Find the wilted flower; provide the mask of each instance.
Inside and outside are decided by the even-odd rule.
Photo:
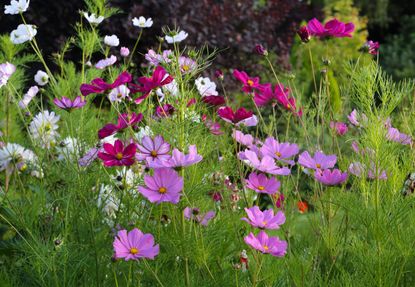
[[[317,170],[318,169],[325,170],[323,169],[333,168],[337,161],[337,159],[336,155],[326,155],[323,153],[319,151],[316,152],[312,158],[308,151],[305,151],[299,155],[298,163],[304,167]]]
[[[9,79],[14,72],[15,72],[16,68],[13,64],[6,62],[7,63],[0,64],[0,88],[5,85],[6,85]]]
[[[4,10],[4,14],[9,14],[14,15],[19,14],[24,12],[28,9],[30,2],[30,0],[11,0],[10,5],[5,5]]]
[[[194,221],[201,224],[201,225],[206,226],[211,219],[215,217],[215,211],[209,211],[205,214],[200,214],[200,212],[199,208],[194,208],[186,207],[183,212],[184,216],[186,219]]]
[[[262,86],[259,82],[259,77],[249,77],[247,73],[243,71],[238,71],[236,68],[233,73],[234,77],[238,80],[243,84],[242,91],[246,93],[250,93],[253,92],[254,89],[258,89],[262,87]]]
[[[64,96],[61,99],[55,98],[53,101],[55,105],[64,110],[68,111],[72,111],[72,110],[81,108],[86,105],[86,101],[82,100],[82,98],[81,96],[77,96],[73,101],[70,99]]]
[[[36,86],[33,86],[29,88],[29,89],[23,97],[23,98],[18,104],[20,108],[25,109],[26,109],[31,101],[37,94],[39,90],[40,89]]]
[[[278,237],[269,237],[262,229],[256,237],[252,232],[244,238],[245,243],[249,245],[253,248],[263,253],[278,257],[282,257],[286,254],[287,250],[287,242],[279,239]]]
[[[352,34],[355,28],[354,24],[350,22],[351,23],[344,23],[339,21],[335,18],[329,21],[323,26],[321,22],[314,18],[308,22],[307,27],[308,30],[312,36],[316,36],[320,38],[331,37],[335,37],[339,38],[346,37],[352,37],[351,33]]]
[[[348,129],[348,125],[342,122],[335,122],[331,121],[330,124],[330,128],[335,130],[336,134],[342,136],[347,133]]]
[[[59,135],[57,131],[58,127],[57,123],[61,117],[52,112],[46,110],[37,114],[34,118],[30,124],[29,128],[32,138],[40,140],[41,145],[48,148],[55,144],[55,140]]]
[[[115,35],[108,36],[108,35],[104,37],[104,42],[106,45],[115,47],[119,45],[119,38]]]
[[[36,82],[38,85],[43,86],[47,84],[49,80],[49,77],[47,73],[43,71],[40,70],[39,69],[34,77],[35,82]]]
[[[113,247],[115,252],[115,259],[124,258],[126,261],[131,260],[148,259],[152,259],[159,254],[159,245],[153,245],[155,244],[153,235],[149,233],[145,234],[135,227],[134,229],[127,233],[127,230],[122,230],[118,231],[117,235],[113,243]]]
[[[30,41],[36,36],[37,32],[37,31],[34,25],[32,25],[20,24],[17,28],[11,32],[10,37],[12,43],[17,44],[21,44],[25,42]]]
[[[138,144],[137,145],[138,150],[136,156],[137,160],[145,160],[149,163],[158,158],[160,161],[164,161],[170,158],[169,152],[170,150],[170,144],[164,141],[163,136],[159,135],[152,140],[149,136],[144,136],[142,139],[142,145]]]
[[[369,54],[373,55],[377,55],[379,52],[380,45],[379,42],[374,42],[370,40],[364,44],[365,51],[366,50],[367,50]]]
[[[95,68],[103,70],[101,69],[103,69],[109,66],[111,66],[117,61],[117,57],[113,55],[112,55],[108,58],[107,58],[100,60],[95,64]]]
[[[284,224],[286,219],[284,214],[282,211],[278,211],[274,217],[274,212],[271,208],[262,212],[258,206],[254,206],[250,208],[245,208],[245,211],[248,217],[249,218],[241,218],[245,221],[254,227],[262,229],[279,229],[280,225]]]
[[[164,36],[168,44],[178,43],[184,40],[188,37],[188,33],[187,33],[183,30],[179,32],[173,31],[168,35]]]
[[[276,159],[283,162],[293,165],[295,161],[288,159],[298,154],[299,150],[299,149],[297,144],[285,143],[280,143],[277,141],[272,137],[268,137],[265,141],[263,145],[260,150],[261,152],[264,156],[266,155]]]
[[[274,160],[272,157],[268,156],[263,156],[261,159],[256,152],[251,150],[246,149],[244,152],[239,153],[239,156],[241,160],[243,158],[245,163],[246,163],[255,169],[256,169],[265,173],[267,173],[277,175],[289,175],[291,172],[289,168],[285,167],[280,167],[276,165]]]
[[[132,143],[125,147],[121,140],[116,140],[114,145],[108,143],[104,143],[103,147],[104,151],[98,152],[98,157],[103,161],[104,165],[109,167],[114,166],[129,166],[135,163],[136,144]]]
[[[254,50],[257,54],[262,56],[266,56],[268,55],[268,51],[260,44],[257,44],[254,49]]]
[[[134,26],[142,28],[148,28],[152,26],[153,24],[152,18],[145,19],[143,16],[138,17],[140,18],[134,17],[132,20],[132,22]]]
[[[93,12],[90,16],[87,12],[83,12],[84,17],[85,17],[90,24],[94,24],[98,25],[99,24],[105,19],[104,16],[99,16],[97,17]]]
[[[138,189],[140,193],[152,203],[169,202],[176,204],[179,202],[181,194],[180,193],[183,188],[183,178],[179,176],[175,170],[167,168],[162,168],[154,170],[154,176],[146,175],[144,177],[144,182],[146,186],[139,186]]]
[[[279,181],[273,177],[269,178],[264,174],[260,173],[258,174],[254,172],[251,172],[246,182],[246,187],[258,193],[274,194],[278,192],[280,188],[281,185]]]
[[[126,85],[121,85],[117,87],[111,90],[111,91],[108,95],[108,99],[112,102],[122,102],[125,98],[129,98],[130,90]]]
[[[334,185],[338,185],[342,183],[347,179],[348,175],[345,171],[343,174],[340,170],[336,169],[330,170],[331,169],[327,169],[323,170],[316,170],[314,174],[314,176],[317,180],[325,185],[333,186]]]
[[[132,76],[127,72],[122,72],[112,84],[110,84],[106,83],[103,79],[99,78],[97,78],[91,81],[91,84],[82,84],[80,88],[80,90],[83,96],[86,96],[93,93],[103,93],[103,92],[108,90],[113,89],[121,85],[131,82],[132,78]]]
[[[305,43],[309,42],[309,41],[311,38],[311,36],[307,27],[308,26],[302,26],[297,32],[297,33],[301,39],[302,42]]]

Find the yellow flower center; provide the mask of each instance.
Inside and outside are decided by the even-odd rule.
[[[263,189],[264,191],[265,187],[261,185],[257,187],[259,188],[258,189],[262,191]]]
[[[318,168],[321,168],[321,165],[320,164],[316,164],[317,169]]]
[[[269,249],[270,248],[266,245],[263,246],[263,247],[265,251],[268,251]]]
[[[22,172],[26,170],[27,170],[27,166],[28,165],[24,164],[20,167],[20,171],[22,171]]]
[[[265,226],[267,223],[267,221],[263,221],[262,224]]]
[[[276,152],[275,154],[277,157],[281,157],[281,153],[280,152]]]
[[[136,248],[134,247],[130,249],[130,253],[134,255],[138,253],[140,251]]]
[[[119,92],[117,95],[117,98],[121,98],[122,96],[121,92],[120,94]]]
[[[154,149],[152,152],[151,150],[151,155],[152,157],[156,157],[157,155],[157,153]]]
[[[248,86],[253,86],[254,82],[252,80],[248,80],[247,82]]]
[[[187,65],[183,65],[182,68],[184,71],[187,71],[191,68]]]
[[[123,154],[120,152],[118,153],[117,153],[115,157],[117,158],[115,159],[121,160],[123,158]]]
[[[164,187],[160,187],[159,189],[159,193],[163,194],[167,192],[167,189]]]
[[[287,109],[291,109],[291,105],[289,104],[287,104],[286,107]]]

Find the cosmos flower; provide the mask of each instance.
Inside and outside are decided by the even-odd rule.
[[[213,218],[215,217],[215,211],[209,211],[205,214],[200,214],[200,212],[199,208],[196,208],[186,207],[183,212],[185,219],[194,221],[204,226],[207,226],[208,222]]]
[[[98,157],[102,160],[104,165],[108,167],[115,166],[129,166],[135,163],[136,144],[132,143],[124,147],[122,140],[116,140],[114,145],[108,143],[104,143],[103,148],[104,150],[98,152]]]
[[[208,119],[203,121],[205,125],[209,130],[211,134],[218,136],[223,134],[222,130],[221,132],[221,127],[219,123],[215,122],[214,122],[211,120]]]
[[[34,77],[35,82],[40,86],[43,86],[47,84],[49,80],[49,77],[47,73],[43,71],[39,70],[38,70]]]
[[[93,24],[98,25],[105,19],[104,16],[99,16],[97,17],[93,12],[90,16],[87,12],[83,12],[84,17],[85,17],[90,24]]]
[[[279,239],[278,237],[269,237],[262,229],[256,237],[252,232],[244,238],[245,243],[257,250],[265,254],[270,254],[276,257],[282,257],[286,254],[287,250],[287,242]]]
[[[111,66],[116,63],[117,59],[117,57],[113,55],[112,55],[108,58],[107,58],[100,60],[95,64],[95,68],[100,69],[100,70],[104,69],[109,66]]]
[[[139,186],[138,189],[140,193],[152,203],[169,202],[176,204],[179,202],[184,183],[183,178],[179,176],[175,170],[167,168],[161,168],[159,169],[154,169],[154,176],[146,175],[144,177],[144,182],[146,186]]]
[[[347,133],[348,129],[348,127],[346,123],[340,122],[335,122],[331,121],[330,124],[330,128],[334,130],[335,130],[336,134],[342,136]]]
[[[262,86],[259,82],[259,77],[249,77],[249,76],[246,72],[242,71],[238,71],[236,68],[233,73],[234,77],[238,80],[243,84],[242,91],[246,93],[250,93],[254,91],[254,89],[257,89],[262,87]]]
[[[4,10],[4,14],[16,15],[27,11],[28,8],[30,3],[30,0],[11,0],[10,5],[5,5]]]
[[[7,143],[2,147],[0,149],[0,171],[6,170],[7,173],[10,174],[15,170],[20,172],[24,171],[28,168],[28,164],[33,166],[40,170],[37,164],[37,158],[35,154],[30,150],[26,149],[22,146],[18,144],[14,143]],[[41,172],[33,173],[32,171],[32,175],[39,177],[42,173]]]
[[[379,42],[375,42],[371,40],[369,40],[364,44],[363,49],[367,51],[369,54],[374,55],[378,55],[380,46]]]
[[[197,67],[197,63],[193,60],[190,58],[182,56],[180,56],[178,60],[178,63],[180,67],[181,73],[184,74],[190,73],[194,71]]]
[[[367,169],[366,165],[363,164],[359,162],[354,162],[349,165],[348,171],[352,174],[358,177],[363,177],[361,176],[366,175],[368,179],[375,179],[386,180],[387,176],[386,171],[379,168],[376,168],[375,164],[372,162],[370,167],[371,168]],[[375,170],[378,169],[377,171]]]
[[[120,42],[118,37],[115,35],[108,36],[108,35],[104,37],[104,43],[109,46],[115,47],[119,45]]]
[[[263,145],[260,149],[261,153],[265,156],[269,156],[277,160],[293,165],[294,161],[289,159],[298,154],[299,150],[298,145],[296,144],[292,144],[287,142],[285,143],[280,143],[272,137],[268,137],[265,141]]]
[[[360,114],[354,109],[348,116],[348,120],[349,120],[351,124],[357,127],[359,127],[364,126],[367,122],[367,116],[364,114]]]
[[[281,185],[279,181],[273,177],[268,178],[265,174],[252,172],[248,177],[246,181],[246,187],[258,193],[274,194],[278,192],[280,188]]]
[[[244,134],[240,131],[238,130],[234,130],[232,134],[232,136],[236,141],[242,145],[249,147],[253,146],[254,144],[254,139],[252,135],[248,134]]]
[[[274,160],[272,157],[268,156],[264,156],[260,158],[257,153],[251,150],[246,149],[244,152],[240,153],[241,154],[247,159],[243,161],[245,162],[249,165],[255,169],[256,169],[265,173],[276,175],[289,175],[291,172],[289,168],[285,167],[280,167],[276,165]]]
[[[126,47],[121,47],[120,50],[120,55],[123,57],[128,57],[130,53],[130,50]]]
[[[388,140],[399,143],[405,145],[411,145],[412,143],[412,137],[404,133],[401,133],[398,129],[391,127],[389,128],[388,129],[387,136],[386,136]]]
[[[140,28],[148,28],[152,26],[153,24],[152,18],[150,18],[146,19],[145,17],[141,16],[139,18],[135,17],[132,20],[133,25]]]
[[[57,123],[61,117],[53,112],[50,112],[46,110],[37,114],[33,119],[29,126],[29,130],[33,139],[39,140],[42,146],[48,148],[55,144],[55,140],[59,135],[57,131],[58,127]]]
[[[111,90],[111,91],[108,95],[108,99],[112,102],[117,102],[119,103],[123,101],[124,99],[129,98],[130,90],[126,85],[121,85],[117,87]]]
[[[33,25],[20,24],[17,28],[18,29],[13,30],[10,35],[10,38],[13,44],[21,44],[25,42],[30,41],[36,36],[37,32],[36,27]]]
[[[56,149],[58,154],[58,160],[61,160],[60,161],[65,159],[71,161],[75,159],[79,158],[80,153],[79,152],[80,149],[82,144],[75,138],[69,137],[67,137],[61,141],[56,145]]]
[[[177,149],[173,149],[171,158],[164,160],[157,159],[150,163],[148,167],[155,168],[168,167],[172,168],[187,167],[193,165],[202,161],[203,157],[197,153],[197,149],[196,145],[190,145],[189,148],[189,152],[187,155]]]
[[[118,231],[117,235],[114,240],[113,245],[116,259],[122,258],[126,261],[132,260],[147,259],[154,259],[159,253],[159,245],[153,245],[155,244],[153,235],[149,233],[145,234],[137,228],[135,228],[129,232],[126,230],[122,230]]]
[[[114,192],[114,188],[112,186],[108,185],[101,184],[101,185],[97,200],[97,207],[103,212],[105,216],[104,221],[106,223],[110,226],[114,226],[114,221],[116,218],[117,213],[120,207],[120,199],[116,196],[118,195]]]
[[[258,206],[253,206],[253,207],[244,209],[248,217],[249,218],[241,218],[255,228],[265,229],[269,229],[271,230],[280,228],[280,225],[284,224],[286,219],[284,214],[282,211],[278,211],[274,217],[274,212],[272,209],[268,209],[262,212]]]
[[[157,96],[160,98],[160,101],[163,101],[166,94],[170,95],[174,97],[180,96],[179,95],[179,91],[177,83],[174,79],[173,81],[168,84],[165,85],[160,88],[159,87],[156,91]]]
[[[220,106],[225,104],[226,102],[224,97],[219,95],[217,96],[204,96],[202,97],[202,101],[207,104],[213,106]]]
[[[162,55],[156,53],[154,50],[150,49],[145,55],[145,59],[149,62],[150,65],[157,66],[160,64],[166,63],[170,63],[171,61],[170,57],[174,54],[172,52],[171,50],[164,50],[162,53]]]
[[[80,90],[83,96],[86,96],[93,93],[97,93],[99,94],[105,92],[105,91],[113,89],[121,85],[131,82],[132,78],[132,77],[129,73],[125,71],[120,74],[112,84],[110,84],[106,83],[103,79],[99,78],[97,78],[91,81],[91,84],[82,84],[80,88]]]
[[[194,81],[197,89],[199,93],[202,97],[209,96],[218,96],[218,92],[216,90],[216,84],[207,77],[200,77]]]
[[[133,129],[135,129],[136,128],[138,123],[143,119],[143,116],[140,112],[139,114],[133,112],[133,113],[129,114],[127,113],[121,114],[118,118],[117,124],[111,124],[113,123],[106,124],[103,128],[98,131],[98,135],[99,139],[103,139],[123,130],[129,127]]]
[[[255,45],[254,49],[255,53],[257,53],[259,55],[263,56],[267,56],[268,54],[268,52],[263,45],[259,44]]]
[[[315,179],[325,185],[327,185],[332,186],[341,184],[342,183],[347,179],[348,175],[345,171],[343,174],[340,170],[336,169],[330,170],[331,169],[326,169],[324,170],[316,170],[314,174]]]
[[[137,144],[138,150],[136,156],[137,160],[143,161],[144,159],[148,163],[156,159],[163,161],[170,159],[169,151],[170,153],[170,144],[164,141],[163,136],[159,135],[152,139],[148,136],[144,136],[142,140],[141,145]]]
[[[37,86],[33,86],[29,88],[29,89],[23,97],[23,98],[18,104],[20,108],[25,109],[27,108],[32,99],[36,96],[39,91],[39,89]]]
[[[184,40],[188,37],[188,33],[187,33],[183,30],[179,32],[175,31],[171,32],[170,34],[165,36],[165,38],[168,44],[179,43]]]
[[[86,101],[82,100],[82,98],[81,96],[77,96],[73,101],[70,99],[64,96],[61,99],[55,98],[53,101],[56,106],[64,110],[68,111],[72,111],[72,110],[81,108],[86,105]]]
[[[157,106],[156,109],[155,116],[159,118],[162,118],[171,117],[175,111],[175,109],[172,105],[168,104],[165,104],[161,106]]]
[[[354,24],[350,22],[351,23],[344,23],[336,19],[335,18],[329,21],[324,25],[315,18],[314,18],[308,22],[307,26],[308,32],[309,30],[310,35],[315,36],[320,38],[331,37],[335,37],[339,38],[346,37],[352,37],[351,33],[352,34],[355,28]]]
[[[238,109],[235,113],[230,107],[226,106],[227,107],[222,107],[218,109],[218,115],[225,121],[233,124],[237,126],[243,124],[246,126],[254,126],[257,124],[257,120],[255,115],[250,111],[245,110],[243,107]]]
[[[337,161],[337,159],[336,155],[326,155],[323,153],[319,151],[316,152],[312,158],[308,151],[305,151],[299,155],[298,163],[304,167],[317,170],[318,169],[324,170],[329,168],[333,168]]]
[[[309,31],[307,27],[308,26],[302,26],[297,32],[297,33],[301,39],[302,42],[305,43],[309,42],[309,41],[311,38],[310,32]]]
[[[8,81],[12,74],[16,71],[16,67],[12,64],[7,62],[6,63],[0,64],[0,88],[5,85],[6,85]]]

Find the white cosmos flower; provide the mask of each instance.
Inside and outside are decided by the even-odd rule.
[[[30,3],[30,0],[23,0],[15,1],[17,0],[12,0],[10,3],[10,5],[5,5],[4,9],[5,9],[4,13],[14,15],[25,12],[28,8]]]
[[[111,57],[98,61],[97,64],[94,66],[98,69],[103,69],[114,64],[117,60],[117,57],[113,55],[109,56]]]
[[[131,168],[128,168],[124,166],[121,170],[116,170],[116,175],[112,176],[111,177],[116,185],[121,188],[122,187],[126,189],[130,190],[134,188],[135,189],[138,184],[137,183],[140,177],[140,174],[136,174]]]
[[[58,160],[62,161],[63,160],[65,159],[70,161],[74,160],[74,161],[80,158],[80,153],[81,143],[75,138],[69,137],[67,137],[59,143],[56,147],[56,149],[58,153]]]
[[[19,107],[23,109],[27,108],[28,105],[31,101],[37,94],[39,92],[39,88],[37,86],[33,86],[31,87],[30,87],[26,94],[24,96],[22,100],[18,102]]]
[[[126,98],[128,97],[130,92],[129,88],[125,85],[121,85],[116,88],[112,89],[112,90],[108,95],[109,100],[112,102],[121,102]]]
[[[160,99],[161,102],[164,98],[166,93],[170,94],[172,96],[177,97],[179,94],[179,90],[177,84],[177,83],[174,79],[172,82],[162,87],[157,89],[156,92],[157,95]]]
[[[175,34],[170,35],[166,35],[165,38],[167,42],[167,43],[171,44],[174,43],[178,43],[184,40],[188,37],[188,33],[182,30],[182,31],[178,32],[180,33],[172,32]]]
[[[199,77],[199,78],[195,80],[195,83],[200,95],[203,97],[204,96],[217,96],[218,94],[218,92],[216,90],[216,84],[213,82],[207,77]]]
[[[8,81],[12,74],[15,72],[16,68],[13,64],[6,62],[7,63],[0,64],[0,87],[1,87],[7,84]]]
[[[99,24],[105,19],[104,16],[99,16],[97,17],[93,12],[90,16],[87,12],[83,12],[84,17],[85,17],[90,24],[94,24],[98,25]]]
[[[142,28],[148,28],[152,26],[153,24],[152,18],[145,19],[143,16],[138,17],[140,18],[135,17],[132,19],[133,25]]]
[[[52,112],[46,110],[37,114],[30,124],[29,130],[33,138],[39,140],[41,145],[46,148],[50,148],[52,146],[56,144],[56,139],[59,135],[57,131],[58,127],[57,123],[61,117]]]
[[[140,142],[141,142],[143,138],[143,137],[148,136],[150,137],[154,135],[154,134],[150,127],[148,126],[144,126],[146,127],[140,127],[137,133],[135,133],[135,137],[139,143]]]
[[[37,32],[37,31],[34,25],[30,25],[20,24],[17,28],[11,32],[10,37],[12,43],[16,44],[20,44],[25,42],[30,41],[36,36]]]
[[[35,82],[39,85],[42,86],[46,85],[48,83],[49,77],[47,73],[43,71],[40,70],[39,69],[34,77]]]
[[[16,169],[21,172],[27,170],[28,166],[32,168],[32,175],[39,177],[43,176],[43,171],[39,168],[36,155],[30,150],[26,149],[22,146],[18,144],[14,143],[8,143],[0,149],[0,171],[6,170],[6,172],[11,173]]]
[[[118,46],[120,42],[119,43],[119,38],[115,35],[108,36],[108,35],[104,37],[104,43],[109,46],[114,46],[114,47]]]
[[[98,195],[97,204],[98,208],[102,209],[102,210],[106,217],[104,220],[107,224],[111,226],[114,224],[113,220],[116,219],[116,213],[118,210],[120,206],[120,201],[117,197],[116,194],[111,186],[102,184]]]

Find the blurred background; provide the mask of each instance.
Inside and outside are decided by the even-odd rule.
[[[233,68],[242,66],[248,71],[255,69],[259,59],[252,56],[253,47],[259,42],[275,55],[275,60],[282,71],[290,71],[293,67],[293,52],[299,41],[295,32],[301,24],[315,17],[322,20],[335,16],[341,20],[356,22],[360,36],[381,43],[380,63],[396,79],[415,76],[415,1],[407,0],[290,0],[165,0],[109,0],[110,5],[120,9],[120,13],[105,20],[99,27],[102,35],[116,34],[121,39],[121,46],[133,47],[138,31],[131,23],[132,17],[144,16],[153,18],[155,24],[144,35],[139,48],[140,53],[145,54],[148,49],[159,45],[157,36],[162,36],[162,26],[177,26],[190,33],[185,45],[200,47],[204,44],[222,49],[215,62],[215,66],[223,68]],[[28,22],[39,27],[37,39],[45,55],[51,60],[50,54],[59,51],[66,39],[75,34],[74,24],[81,19],[80,11],[85,9],[84,0],[32,0],[28,12],[24,13]],[[9,33],[22,21],[18,16],[0,14],[0,34]],[[79,51],[73,48],[68,57],[79,60]],[[2,0],[2,7],[11,1]],[[142,61],[144,57],[138,57],[136,61]]]

